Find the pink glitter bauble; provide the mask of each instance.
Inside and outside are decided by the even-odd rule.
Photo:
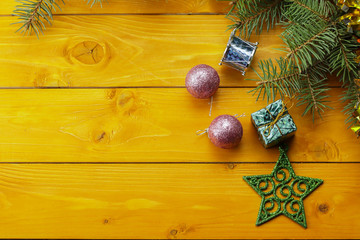
[[[243,129],[241,124],[239,120],[233,116],[229,115],[220,115],[213,120],[210,125],[208,129],[208,135],[212,143],[218,147],[227,149],[236,147],[240,142],[242,138],[243,134]]]
[[[216,70],[210,66],[204,64],[200,64],[192,68],[187,74],[185,82],[186,87],[189,93],[194,97],[204,99],[209,98],[214,95],[217,90],[219,86],[220,80],[219,76]]]

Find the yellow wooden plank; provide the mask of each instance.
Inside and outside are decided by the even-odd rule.
[[[184,88],[171,89],[128,89],[35,89],[20,90],[6,89],[0,90],[0,161],[5,162],[137,162],[221,162],[227,161],[244,162],[271,162],[276,161],[277,149],[266,150],[262,146],[250,121],[250,114],[265,106],[264,102],[255,103],[255,97],[247,93],[250,89],[233,89],[229,88],[219,89],[214,98],[212,117],[208,117],[209,109],[209,100],[194,99]],[[298,127],[298,132],[290,142],[291,146],[290,155],[293,161],[308,162],[312,161],[349,162],[359,161],[360,155],[358,148],[359,141],[351,131],[347,129],[344,123],[345,117],[342,112],[342,104],[334,97],[330,105],[335,108],[326,113],[323,121],[319,119],[313,124],[310,116],[301,118],[302,108],[294,108],[290,110]],[[207,136],[196,136],[195,131],[208,127],[213,118],[221,114],[241,114],[246,113],[246,117],[240,119],[244,128],[244,136],[239,148],[230,150],[219,149],[212,145]],[[333,96],[341,93],[340,89],[330,91]]]
[[[0,169],[0,200],[1,204],[0,219],[0,233],[2,238],[85,238],[98,239],[149,238],[153,239],[176,238],[199,238],[203,239],[252,238],[266,239],[271,238],[307,238],[311,239],[320,238],[360,238],[360,210],[358,206],[359,192],[358,185],[360,164],[292,164],[297,175],[324,179],[324,184],[304,200],[308,229],[304,229],[284,216],[280,216],[260,227],[256,227],[255,223],[261,198],[242,180],[242,176],[249,175],[270,173],[275,164],[241,164],[234,166],[223,164],[150,164],[97,165],[51,164],[23,165],[1,164]]]
[[[2,75],[0,82],[0,87],[47,87],[122,86],[184,86],[184,80],[187,73],[193,66],[204,63],[213,66],[219,73],[222,86],[256,86],[254,81],[244,81],[245,78],[258,79],[254,71],[250,68],[244,78],[241,73],[226,66],[219,66],[230,32],[225,30],[231,22],[223,16],[176,16],[162,15],[160,16],[75,16],[57,17],[53,26],[38,40],[35,36],[29,37],[23,37],[15,32],[17,26],[10,24],[16,20],[11,17],[0,17],[0,71]],[[250,41],[261,43],[253,61],[253,67],[258,71],[257,64],[258,60],[279,57],[284,54],[274,49],[281,47],[282,42],[278,36],[282,31],[281,27],[269,32],[265,32],[258,36],[254,35]],[[332,81],[331,85],[339,85],[336,81]]]
[[[109,0],[105,1],[101,8],[99,4],[91,8],[85,3],[88,1],[80,0],[72,0],[70,1],[65,1],[66,5],[60,4],[62,11],[59,13],[66,14],[104,14],[109,13],[113,14],[120,13],[226,13],[229,8],[229,2],[225,2],[213,0]],[[13,0],[2,0],[0,3],[0,14],[11,14],[18,3]]]
[[[195,65],[204,63],[213,66],[220,74],[222,86],[254,86],[256,82],[244,81],[244,77],[237,71],[225,66],[218,66],[230,34],[226,29],[231,22],[223,16],[179,16],[162,15],[158,16],[57,16],[53,26],[47,30],[45,35],[38,40],[36,36],[28,37],[23,37],[15,32],[17,26],[10,24],[17,20],[13,17],[0,17],[0,87],[38,87],[119,86],[184,86],[185,77],[188,71]],[[260,36],[253,36],[252,41],[258,41],[260,45],[253,61],[255,67],[259,59],[266,59],[279,56],[283,53],[273,49],[281,47],[282,42],[277,35],[282,31],[279,29],[265,32]],[[253,70],[249,69],[246,78],[257,78]]]

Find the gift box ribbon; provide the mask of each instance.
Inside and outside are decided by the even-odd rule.
[[[281,132],[281,128],[277,125],[278,120],[283,116],[287,109],[286,108],[286,104],[284,103],[281,110],[280,111],[274,119],[274,117],[271,113],[268,108],[265,108],[266,110],[270,115],[273,120],[271,120],[273,121],[264,125],[266,127],[264,131],[265,132],[267,133],[263,134],[267,137],[269,136],[271,128],[275,125],[277,126],[279,131],[282,136],[284,134]],[[290,106],[289,110],[291,108]]]

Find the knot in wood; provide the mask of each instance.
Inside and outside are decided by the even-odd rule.
[[[83,41],[74,46],[71,52],[72,57],[80,62],[84,64],[92,65],[101,62],[105,55],[105,52],[103,46],[102,46],[98,43],[94,41]]]
[[[94,129],[94,131],[92,133],[92,142],[98,144],[109,144],[111,139],[110,140],[110,135],[103,130],[101,129]]]
[[[237,166],[236,165],[232,163],[229,163],[228,166],[228,168],[232,170],[233,169]]]
[[[321,213],[326,214],[329,210],[329,206],[325,203],[321,203],[323,204],[320,204],[318,208]]]
[[[130,115],[135,111],[138,109],[139,102],[133,91],[128,90],[124,90],[120,92],[119,93],[116,99],[116,103],[117,111],[125,115]]]
[[[170,232],[171,235],[174,236],[179,232],[175,229],[172,229]]]

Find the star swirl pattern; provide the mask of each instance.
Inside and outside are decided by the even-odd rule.
[[[280,148],[280,156],[271,174],[265,175],[244,176],[243,178],[262,198],[256,224],[258,226],[282,214],[304,227],[307,228],[303,199],[307,197],[312,192],[322,184],[324,180],[313,178],[296,176],[294,171],[286,154],[287,148],[285,145]]]

